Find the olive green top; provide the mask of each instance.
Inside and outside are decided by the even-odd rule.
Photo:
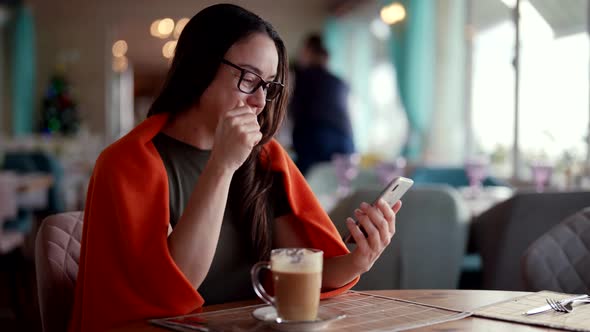
[[[242,300],[256,297],[251,285],[250,276],[250,268],[258,259],[252,253],[249,231],[238,225],[236,208],[227,204],[225,210],[217,248],[209,271],[205,279],[198,289],[199,293],[204,299],[207,305]],[[166,135],[160,132],[153,140],[154,144],[162,159],[167,172],[169,187],[170,222],[172,227],[176,225],[186,206],[200,175],[210,156],[211,150],[202,150]],[[290,209],[281,179],[276,177],[273,183],[272,205],[274,207],[273,216],[276,217],[290,213]]]

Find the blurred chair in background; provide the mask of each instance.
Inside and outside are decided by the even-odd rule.
[[[43,331],[48,332],[67,331],[74,299],[74,290],[78,271],[80,252],[80,243],[82,235],[83,212],[77,211],[58,214],[47,217],[43,222],[37,235],[36,241],[35,258],[38,293]]]
[[[359,290],[378,289],[457,289],[468,231],[468,213],[460,194],[452,187],[445,185],[432,185],[430,186],[414,186],[402,197],[403,205],[396,218],[396,233],[390,246],[385,250],[369,272],[363,274],[355,289]],[[342,235],[347,231],[345,219],[352,215],[353,210],[362,201],[372,203],[382,190],[381,185],[370,189],[361,189],[340,201],[329,215]],[[347,246],[353,250],[355,244]]]
[[[552,192],[550,193],[517,193],[509,199],[496,205],[479,216],[472,222],[471,227],[470,248],[481,255],[482,263],[482,285],[484,289],[501,290],[513,290],[517,291],[526,290],[522,278],[520,259],[529,245],[554,226],[561,220],[590,205],[590,192]]]
[[[522,258],[523,277],[527,290],[534,291],[548,290],[572,294],[590,294],[590,208],[587,208],[569,217],[543,235],[529,246]]]

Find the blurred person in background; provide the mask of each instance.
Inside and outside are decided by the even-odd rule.
[[[329,55],[324,45],[321,37],[317,34],[310,34],[305,40],[294,66],[295,84],[289,110],[293,126],[292,142],[296,157],[296,164],[304,175],[314,164],[331,160],[334,154],[351,154],[355,152],[355,148],[348,106],[349,87],[345,82],[328,71],[327,66]]]

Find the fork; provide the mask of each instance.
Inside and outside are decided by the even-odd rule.
[[[558,312],[568,313],[572,312],[574,303],[590,303],[590,300],[586,299],[584,299],[574,300],[563,303],[560,301],[551,298],[547,298],[546,301],[552,309]]]
[[[574,309],[570,307],[566,308],[562,303],[551,298],[547,298],[546,301],[552,309],[558,312],[570,313],[570,312]]]

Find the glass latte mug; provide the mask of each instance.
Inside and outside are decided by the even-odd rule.
[[[270,262],[259,262],[254,265],[251,270],[252,284],[257,295],[263,300],[277,309],[277,321],[312,321],[317,319],[322,279],[323,254],[321,250],[301,248],[283,248],[271,250]],[[265,290],[260,281],[259,274],[262,269],[271,269],[275,296],[270,296]]]

